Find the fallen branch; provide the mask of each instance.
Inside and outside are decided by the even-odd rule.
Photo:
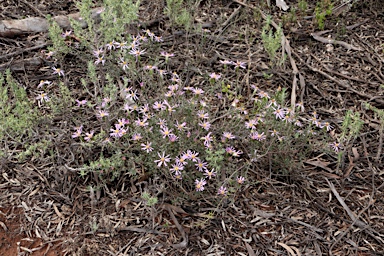
[[[49,25],[47,19],[39,17],[33,17],[20,20],[6,20],[0,21],[0,37],[7,37],[11,38],[22,35],[28,33],[37,33],[44,32],[48,31]],[[56,16],[51,19],[57,22],[59,26],[65,29],[71,29],[70,18],[80,22],[82,28],[88,27],[86,23],[80,16],[79,11],[78,13],[70,14],[66,16],[62,15]],[[97,23],[100,19],[100,14],[104,8],[100,7],[92,10],[92,17]]]

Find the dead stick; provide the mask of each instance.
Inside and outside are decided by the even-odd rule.
[[[379,144],[377,153],[376,157],[376,161],[379,162],[382,155],[383,141],[384,132],[383,131],[384,128],[383,125],[380,125],[379,134]]]
[[[374,96],[364,94],[352,88],[349,84],[345,83],[344,83],[333,77],[323,71],[313,67],[305,62],[297,53],[293,52],[293,53],[299,60],[311,70],[320,74],[339,85],[348,90],[350,90],[355,93],[362,97],[372,99],[373,97]]]
[[[41,17],[45,17],[45,15],[37,8],[26,0],[23,0],[21,1],[35,12],[41,16]]]
[[[216,34],[221,35],[222,33],[225,29],[225,28],[236,15],[240,12],[241,6],[239,7],[233,11],[231,15],[228,18],[223,24],[221,24],[220,28],[216,30],[214,34]]]
[[[0,37],[14,37],[22,35],[26,33],[35,33],[44,32],[48,31],[49,25],[48,21],[44,18],[38,17],[33,17],[20,20],[4,20],[0,21]],[[87,25],[85,21],[81,17],[79,11],[78,13],[70,14],[66,16],[62,15],[53,17],[53,20],[57,22],[59,26],[65,29],[71,29],[70,23],[70,19],[77,20],[81,25],[84,29]],[[96,22],[100,20],[100,13],[104,10],[101,6],[100,8],[96,8],[92,10],[92,17]]]
[[[340,45],[344,47],[348,50],[352,50],[361,51],[361,49],[345,42],[328,38],[323,37],[316,33],[311,33],[311,36],[316,40],[323,43],[330,44]]]
[[[8,58],[24,53],[24,52],[28,52],[45,47],[49,44],[45,43],[43,44],[27,48],[21,49],[11,53],[0,56],[0,59],[4,59]]]
[[[356,225],[357,226],[363,229],[365,229],[369,227],[368,225],[361,221],[356,218],[356,217],[350,209],[346,204],[337,191],[334,186],[332,182],[330,182],[326,177],[325,179],[327,182],[333,193],[336,197],[339,202],[343,207],[346,211],[349,216]]]
[[[346,204],[339,194],[338,193],[334,186],[332,182],[330,182],[326,177],[325,179],[329,186],[339,202],[347,212],[347,213],[352,220],[352,226],[356,226],[362,229],[363,230],[367,230],[369,235],[377,241],[381,243],[384,243],[383,239],[380,238],[384,236],[378,232],[368,225],[363,222],[359,220],[359,216],[367,210],[371,205],[371,203],[373,199],[373,193],[375,192],[372,192],[368,205],[361,211],[357,217],[355,215]],[[375,233],[376,235],[372,234]]]
[[[186,235],[184,230],[178,222],[175,216],[172,211],[172,209],[167,205],[165,204],[164,203],[163,208],[167,210],[174,223],[181,234],[183,238],[183,240],[181,243],[177,244],[173,244],[172,246],[177,249],[185,248],[187,246],[188,242],[188,238]]]

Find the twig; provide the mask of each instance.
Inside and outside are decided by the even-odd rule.
[[[368,18],[364,20],[363,21],[353,25],[346,26],[347,31],[348,30],[351,30],[365,23],[371,19]]]
[[[9,58],[23,53],[26,52],[31,52],[31,51],[46,47],[49,44],[45,43],[44,44],[38,45],[32,47],[21,49],[11,53],[0,56],[0,60],[3,59]]]
[[[370,202],[357,217],[355,215],[346,204],[337,191],[334,186],[332,182],[330,182],[326,177],[325,179],[333,193],[336,197],[339,202],[343,207],[346,211],[349,216],[352,220],[353,221],[351,225],[352,226],[356,226],[363,230],[367,230],[371,232],[367,232],[370,236],[380,243],[384,244],[384,240],[382,239],[383,235],[376,231],[371,227],[363,222],[359,220],[359,216],[368,209],[371,205]],[[373,193],[372,193],[370,201],[372,201],[373,195]],[[375,233],[376,235],[372,234]]]
[[[151,229],[145,228],[141,228],[130,226],[126,227],[118,228],[114,231],[120,232],[127,231],[142,233],[145,233],[161,235],[167,235],[167,233]],[[80,235],[92,235],[96,233],[109,233],[110,231],[106,229],[98,229],[96,232],[92,231],[87,232]]]
[[[21,1],[35,12],[41,16],[41,17],[45,17],[45,16],[41,11],[26,0],[21,0]]]
[[[330,182],[326,177],[325,179],[327,182],[333,193],[336,197],[339,202],[343,207],[346,211],[349,216],[356,225],[357,226],[363,229],[365,229],[369,227],[368,225],[361,221],[357,219],[353,212],[350,209],[346,204],[339,194],[336,190],[332,182]]]
[[[167,204],[163,204],[162,207],[167,210],[177,228],[181,234],[183,238],[183,240],[181,243],[177,244],[173,244],[172,246],[177,249],[185,248],[187,246],[188,242],[188,238],[186,235],[184,230],[178,222],[175,216],[172,211],[172,210]]]
[[[346,89],[350,90],[355,93],[365,98],[372,99],[373,96],[362,93],[354,89],[349,85],[346,83],[344,83],[326,73],[325,72],[313,67],[304,61],[297,53],[293,52],[292,52],[299,60],[311,70],[320,74],[324,76],[330,80],[341,86]],[[313,57],[317,58],[314,56],[313,56]]]
[[[283,53],[286,52],[290,60],[291,65],[293,70],[293,78],[292,85],[291,102],[292,110],[295,111],[296,99],[297,77],[299,73],[297,66],[294,59],[292,57],[291,52],[292,54],[291,48],[289,42],[285,36],[283,32],[282,33],[282,40],[281,44],[282,44]],[[267,20],[267,15],[265,15],[263,11],[259,8],[252,6],[249,5],[237,0],[233,0],[233,2],[235,2],[239,4],[255,10],[260,11],[259,12],[264,20]],[[279,27],[272,19],[271,24],[275,29],[279,29]]]
[[[332,255],[332,252],[331,252],[333,248],[346,234],[350,229],[358,220],[361,215],[371,206],[371,201],[372,203],[375,192],[375,189],[374,174],[372,174],[372,192],[369,199],[367,206],[361,211],[352,223],[350,227],[343,232],[338,238],[331,246],[329,250],[330,255]],[[337,192],[334,187],[332,183],[327,180],[327,181],[330,186],[333,193]],[[369,233],[372,236],[377,240],[380,239],[381,241],[381,239],[374,236],[373,234]],[[333,186],[333,190],[332,188]]]
[[[292,57],[292,53],[289,42],[286,38],[285,40],[285,45],[286,45],[285,49],[287,53],[290,60],[291,65],[293,69],[293,80],[292,84],[291,103],[291,107],[294,112],[295,109],[296,101],[296,97],[297,79],[297,74],[299,74],[299,72],[295,62],[293,58]],[[284,36],[283,34],[283,38],[285,38]]]
[[[144,233],[148,233],[160,235],[164,235],[168,234],[160,231],[159,231],[151,229],[144,228],[130,227],[123,227],[116,230],[119,232],[126,231],[139,232]]]
[[[358,47],[356,47],[352,45],[345,42],[328,38],[323,37],[321,36],[317,33],[311,33],[311,36],[316,40],[323,43],[330,44],[340,45],[344,47],[348,50],[352,50],[361,51],[362,49]]]
[[[324,231],[324,230],[311,225],[302,221],[299,221],[292,218],[279,215],[277,216],[276,214],[267,212],[256,208],[253,206],[248,206],[253,210],[254,215],[259,216],[266,219],[274,217],[282,218],[288,221],[299,224],[308,228],[313,231],[320,233],[323,233]]]
[[[383,129],[383,125],[380,125],[379,134],[379,142],[378,149],[376,157],[376,162],[380,162],[380,158],[382,157],[383,139],[384,135]],[[383,120],[380,121],[384,122]]]
[[[251,48],[248,40],[246,36],[245,39],[245,41],[248,48],[247,53],[248,61],[249,65],[248,63],[247,73],[245,77],[246,81],[247,91],[247,95],[250,99],[251,95],[251,88],[249,80],[250,76],[250,65],[252,60],[251,59],[252,54],[251,53]]]
[[[346,79],[359,82],[368,84],[377,85],[377,83],[369,81],[361,80],[363,79],[356,78],[346,75],[340,73],[332,70],[327,67],[324,64],[323,66],[327,71],[328,72],[342,77]]]
[[[236,9],[235,9],[225,22],[216,30],[214,34],[216,34],[221,35],[225,29],[226,27],[235,16],[240,12],[241,6],[240,6]]]
[[[308,228],[312,231],[320,233],[323,233],[324,231],[325,230],[321,229],[309,224],[302,221],[296,220],[292,218],[287,217],[287,220],[292,222],[295,223],[299,224]]]

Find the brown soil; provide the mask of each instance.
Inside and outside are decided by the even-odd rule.
[[[36,238],[36,234],[27,235],[22,225],[23,221],[20,219],[24,218],[24,213],[22,209],[14,207],[10,207],[6,208],[0,208],[0,223],[1,227],[0,232],[0,255],[8,256],[19,255],[24,255],[26,252],[28,255],[39,256],[50,256],[63,255],[62,251],[60,247],[56,246],[51,242],[46,243],[40,238]]]

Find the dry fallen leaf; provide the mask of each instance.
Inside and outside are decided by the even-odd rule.
[[[286,249],[290,254],[292,256],[296,256],[295,252],[291,249],[291,247],[283,243],[279,242],[280,243],[276,243]]]
[[[276,6],[283,10],[283,11],[287,11],[289,8],[289,7],[285,2],[284,0],[276,0]]]

